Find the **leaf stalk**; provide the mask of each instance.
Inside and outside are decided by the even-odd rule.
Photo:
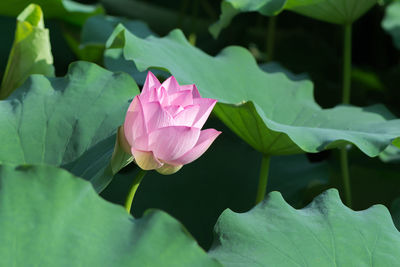
[[[267,185],[269,172],[270,162],[270,155],[263,155],[262,159],[260,172],[259,181],[256,198],[256,204],[257,204],[263,200],[265,196],[266,192]]]

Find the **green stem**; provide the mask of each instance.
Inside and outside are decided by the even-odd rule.
[[[269,171],[270,161],[270,156],[268,155],[263,155],[260,172],[259,181],[256,198],[256,204],[257,204],[263,200],[266,193],[267,184]]]
[[[275,36],[276,24],[277,16],[273,16],[269,18],[267,34],[266,46],[267,60],[268,61],[272,61],[274,57],[275,40]]]
[[[350,104],[351,80],[351,64],[352,60],[351,56],[352,44],[352,24],[351,23],[344,25],[344,31],[343,54],[343,87],[342,104]],[[352,202],[350,182],[350,177],[348,163],[348,155],[345,147],[341,148],[340,157],[341,168],[342,176],[342,181],[344,193],[344,201],[347,206],[351,208],[352,206]]]
[[[349,104],[350,102],[351,79],[351,61],[352,39],[352,25],[347,23],[344,27],[344,32],[343,53],[343,86],[342,103],[345,104]]]
[[[140,169],[138,173],[134,179],[125,203],[125,208],[128,213],[130,213],[133,200],[136,192],[141,182],[147,171]]]
[[[347,206],[351,208],[352,206],[351,188],[350,184],[350,180],[348,162],[348,156],[346,148],[344,147],[345,148],[341,148],[340,154],[341,166],[342,174],[342,178],[344,193],[344,202]]]

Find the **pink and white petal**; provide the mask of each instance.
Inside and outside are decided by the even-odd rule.
[[[171,105],[179,105],[184,107],[188,105],[193,105],[193,97],[191,91],[187,90],[185,91],[181,91],[171,94],[168,95],[169,103]]]
[[[193,98],[201,98],[200,94],[195,84],[190,84],[192,85],[182,85],[181,87],[181,91],[190,90],[192,93]]]
[[[174,76],[170,76],[169,78],[165,80],[162,84],[163,87],[167,90],[168,94],[172,94],[180,91],[180,87],[178,82],[177,81]]]
[[[131,147],[136,149],[137,150],[148,151],[149,149],[149,138],[147,134],[140,136],[134,139],[134,141]]]
[[[174,125],[174,120],[172,116],[162,107],[160,103],[156,101],[157,102],[150,102],[143,105],[143,110],[145,121],[146,126],[149,133],[159,128],[161,128]]]
[[[194,121],[193,126],[193,127],[202,128],[218,100],[206,98],[194,98],[193,101],[195,105],[199,105],[200,107],[199,111]]]
[[[143,113],[143,110],[141,102],[138,96],[136,96],[132,101],[128,109],[127,113],[125,117],[124,126],[124,130],[125,136],[128,142],[132,147],[133,145],[134,139],[138,137],[138,136],[145,135],[147,134],[147,130]]]
[[[142,94],[145,94],[149,92],[149,90],[155,87],[157,87],[158,88],[161,84],[155,76],[151,71],[148,71],[148,72],[144,85],[142,89]]]
[[[156,169],[157,172],[164,175],[170,175],[175,173],[181,169],[183,165],[172,165],[165,163],[160,168]]]
[[[184,109],[182,106],[178,105],[172,105],[170,106],[164,107],[164,108],[170,115],[174,117],[175,116]]]
[[[185,154],[188,151],[196,144],[200,134],[200,129],[195,128],[191,127],[181,126],[171,126],[169,127],[161,128],[154,131],[149,134],[149,148],[159,160],[165,162],[169,163]]]
[[[186,107],[174,117],[175,125],[176,126],[187,126],[191,127],[193,124],[196,118],[198,113],[199,113],[200,107],[199,105],[191,105]]]
[[[200,157],[210,146],[214,141],[221,133],[221,132],[214,129],[207,129],[202,131],[201,130],[200,136],[197,143],[196,144],[193,148],[177,159],[171,162],[167,162],[170,164],[177,165],[184,165],[190,163]]]
[[[152,151],[143,151],[132,148],[131,152],[137,165],[142,169],[145,170],[150,170],[157,169],[163,166],[163,162],[162,164],[154,155]]]

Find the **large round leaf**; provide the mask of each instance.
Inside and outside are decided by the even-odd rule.
[[[397,266],[400,261],[400,234],[395,227],[388,211],[384,206],[378,205],[372,207],[367,210],[358,212],[353,211],[343,205],[336,190],[329,190],[319,196],[306,208],[299,210],[294,209],[287,204],[278,192],[273,192],[260,204],[247,213],[240,214],[227,210],[222,214],[215,228],[217,236],[213,248],[209,253],[226,266],[338,266]]]
[[[285,75],[281,73],[268,73],[261,70],[247,50],[240,47],[229,47],[225,49],[216,57],[212,57],[191,45],[185,38],[182,32],[174,29],[167,37],[162,38],[150,37],[143,39],[132,34],[120,25],[109,39],[109,48],[123,48],[125,58],[134,61],[139,72],[151,67],[161,68],[170,72],[182,83],[196,83],[203,97],[216,98],[219,102],[214,110],[220,119],[242,138],[256,149],[266,154],[274,155],[298,153],[302,151],[315,152],[344,145],[347,141],[353,143],[369,156],[375,156],[383,150],[394,140],[400,136],[400,120],[387,120],[381,115],[368,111],[381,111],[379,107],[363,108],[348,106],[341,106],[331,109],[323,109],[314,101],[312,83],[306,80],[298,81],[292,81]]]
[[[108,203],[98,196],[89,183],[80,179],[61,169],[49,166],[20,166],[0,165],[0,266],[7,266],[190,266],[219,266],[219,264],[211,259],[207,255],[187,233],[181,224],[164,212],[154,210],[146,213],[142,219],[134,219],[120,206]]]
[[[240,13],[247,12],[257,12],[266,16],[272,16],[276,15],[284,9],[289,10],[320,20],[332,23],[341,24],[351,23],[356,20],[377,3],[377,0],[256,0],[224,0],[221,4],[221,14],[219,20],[210,27],[209,29],[213,36],[217,37],[222,29],[227,27],[235,16]]]
[[[112,137],[123,121],[130,99],[139,92],[136,83],[129,75],[110,72],[94,64],[85,62],[78,62],[71,65],[67,76],[60,78],[49,78],[39,75],[32,75],[23,86],[18,89],[6,100],[0,102],[0,138],[2,142],[2,148],[0,152],[0,162],[19,164],[23,163],[36,164],[43,163],[59,166],[67,164],[83,171],[74,173],[80,175],[93,182],[95,187],[100,190],[110,181],[110,175],[105,181],[101,179],[101,174],[104,170],[95,169],[88,173],[77,167],[77,163],[88,170],[93,163],[102,168],[106,168],[114,148],[115,138]],[[85,160],[78,161],[71,165],[75,161],[83,156]],[[103,153],[98,153],[99,149]]]

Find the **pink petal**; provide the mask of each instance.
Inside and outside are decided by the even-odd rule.
[[[150,133],[156,129],[174,125],[174,120],[172,116],[163,108],[159,102],[148,102],[150,103],[145,103],[143,106],[143,114],[144,112],[145,123],[147,127],[148,133]]]
[[[172,105],[170,106],[164,107],[164,108],[170,115],[174,117],[175,116],[184,109],[182,106],[178,105]]]
[[[167,90],[168,94],[172,94],[180,91],[180,87],[178,82],[177,81],[174,76],[170,76],[169,78],[165,80],[162,84],[163,87]]]
[[[136,96],[132,101],[129,107],[125,118],[124,125],[124,132],[126,139],[132,147],[134,143],[134,139],[138,137],[139,136],[145,135],[147,134],[147,130],[143,113],[143,110],[141,102],[138,96]]]
[[[145,93],[142,93],[140,96],[142,103],[154,102],[156,101],[160,102],[162,106],[164,106],[168,105],[168,96],[165,88],[161,86],[159,87],[154,87],[150,89]]]
[[[192,148],[196,144],[200,134],[200,129],[195,128],[191,127],[181,126],[171,126],[169,127],[161,128],[154,131],[149,134],[149,147],[154,153],[157,158],[162,161],[168,163],[178,158],[183,155]]]
[[[193,99],[192,92],[188,90],[184,91],[181,91],[171,94],[168,95],[170,105],[179,105],[184,107],[188,105],[193,105]]]
[[[149,149],[149,139],[148,134],[146,134],[135,138],[133,144],[132,143],[131,147],[137,150],[148,151]]]
[[[162,164],[154,155],[153,152],[149,151],[143,151],[132,148],[131,152],[134,157],[136,163],[141,169],[146,170],[151,170],[159,168],[163,166],[163,162]]]
[[[194,121],[193,126],[201,129],[205,123],[211,112],[217,101],[218,100],[206,98],[194,98],[193,101],[195,105],[199,105],[200,109]]]
[[[145,94],[149,92],[149,90],[155,87],[157,87],[157,88],[161,85],[157,78],[155,76],[151,71],[148,71],[148,72],[144,85],[142,89],[142,94],[145,93]]]
[[[221,132],[214,129],[207,129],[200,132],[200,136],[197,143],[196,144],[193,148],[177,159],[172,161],[173,162],[169,162],[169,164],[176,165],[182,165],[187,164],[195,160],[201,156],[210,146],[214,141],[221,133]]]
[[[174,117],[175,125],[176,126],[187,126],[191,127],[193,124],[198,113],[200,109],[200,106],[198,105],[192,105],[185,107],[185,109],[180,112]]]
[[[193,98],[201,98],[200,94],[195,84],[190,84],[192,85],[182,85],[181,87],[181,91],[190,90],[192,92]]]

